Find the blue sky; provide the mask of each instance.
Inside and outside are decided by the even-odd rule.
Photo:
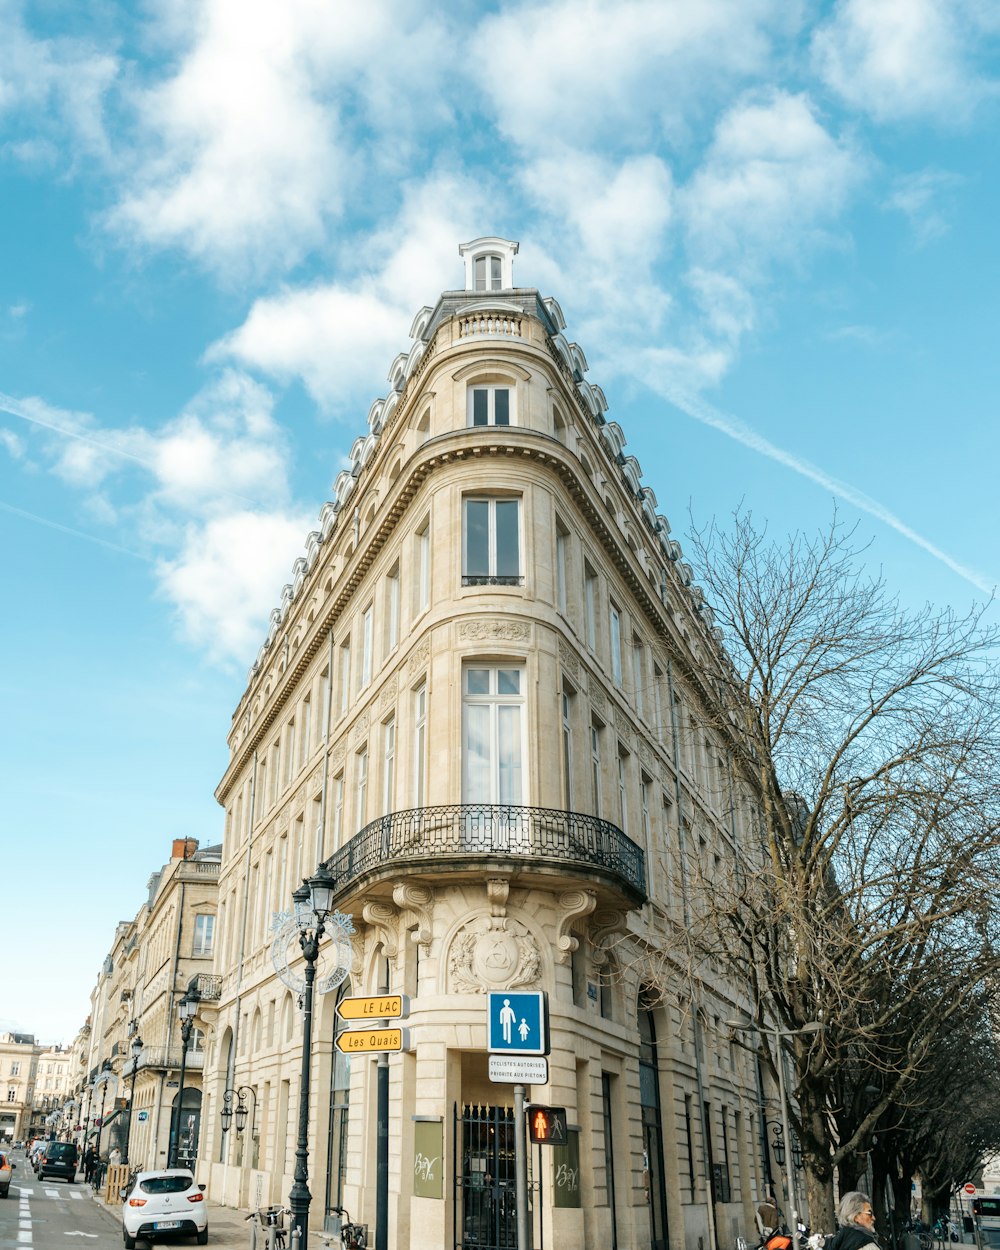
[[[0,1024],[68,1043],[86,1015],[89,990],[118,920],[133,917],[174,836],[220,841],[222,824],[212,793],[226,763],[226,731],[284,581],[399,351],[418,308],[463,282],[458,243],[492,233],[520,241],[514,280],[556,297],[663,512],[682,541],[690,521],[724,520],[741,501],[778,534],[826,525],[835,503],[905,603],[970,606],[998,582],[998,171],[1000,10],[988,0],[562,0],[456,6],[383,0],[348,7],[314,0],[154,0],[141,4],[0,1],[0,551],[2,920],[9,950],[0,991]]]

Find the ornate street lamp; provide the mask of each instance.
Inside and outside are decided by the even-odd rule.
[[[172,1124],[170,1150],[168,1156],[168,1167],[176,1167],[182,1116],[187,1052],[193,1028],[193,1019],[197,1013],[200,996],[196,991],[189,988],[179,1002],[178,1010],[181,1021],[181,1030],[182,1046],[178,1097]]]
[[[810,1022],[798,1029],[769,1029],[752,1022],[726,1021],[727,1027],[740,1031],[753,1029],[775,1039],[777,1077],[781,1117],[781,1123],[772,1127],[773,1139],[772,1144],[779,1166],[786,1165],[787,1196],[791,1209],[790,1229],[794,1250],[799,1250],[799,1235],[797,1201],[794,1181],[793,1156],[797,1155],[799,1162],[796,1166],[801,1166],[801,1147],[790,1131],[788,1105],[784,1075],[784,1042],[792,1037],[822,1032],[826,1025],[817,1021]],[[786,1150],[786,1143],[791,1143],[791,1150]]]
[[[221,1129],[223,1133],[228,1132],[235,1114],[236,1131],[241,1134],[244,1130],[249,1112],[246,1103],[247,1095],[253,1100],[253,1111],[250,1117],[250,1136],[253,1137],[254,1126],[256,1113],[256,1095],[254,1089],[249,1086],[241,1086],[235,1089],[229,1088],[223,1092],[223,1108],[221,1112]],[[234,1111],[233,1102],[235,1097],[237,1104]]]
[[[289,1208],[291,1212],[291,1236],[299,1241],[299,1250],[306,1250],[306,1240],[309,1233],[309,1208],[312,1198],[309,1190],[309,1083],[312,1043],[312,991],[316,982],[316,961],[319,957],[321,939],[334,904],[336,880],[322,866],[294,892],[295,910],[278,932],[271,950],[271,957],[282,980],[302,995],[302,1067],[299,1092],[299,1130],[295,1145],[295,1172],[289,1196]],[[337,949],[335,970],[319,981],[320,995],[340,984],[350,969],[350,945],[345,938],[355,930],[349,917],[335,913],[333,920]],[[300,982],[289,968],[289,939],[296,934],[305,962],[305,976]]]
[[[123,1163],[127,1164],[130,1162],[129,1153],[131,1132],[134,1112],[135,1096],[135,1083],[139,1062],[139,1058],[143,1048],[143,1043],[141,1037],[136,1035],[131,1043],[132,1065],[130,1083],[130,1096],[128,1118],[123,1156]]]
[[[95,1088],[99,1084],[101,1088],[101,1096],[100,1111],[95,1123],[97,1130],[97,1155],[100,1156],[100,1142],[104,1119],[104,1111],[108,1082],[113,1079],[117,1082],[117,1078],[114,1074],[110,1060],[104,1060],[101,1072],[94,1082]]]

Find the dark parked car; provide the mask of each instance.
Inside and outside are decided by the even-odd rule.
[[[78,1166],[78,1152],[75,1144],[63,1142],[48,1142],[45,1147],[39,1163],[38,1176],[40,1180],[52,1177],[62,1178],[70,1183],[74,1183]]]

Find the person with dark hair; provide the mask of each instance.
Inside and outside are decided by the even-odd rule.
[[[826,1242],[825,1250],[876,1250],[880,1250],[874,1228],[874,1215],[871,1200],[868,1195],[860,1191],[848,1191],[841,1199],[837,1213],[838,1222],[840,1226],[836,1234]]]

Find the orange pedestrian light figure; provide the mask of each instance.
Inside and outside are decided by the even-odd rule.
[[[564,1108],[560,1108],[532,1105],[528,1110],[529,1141],[533,1144],[563,1145],[567,1142],[568,1136],[566,1112]]]

